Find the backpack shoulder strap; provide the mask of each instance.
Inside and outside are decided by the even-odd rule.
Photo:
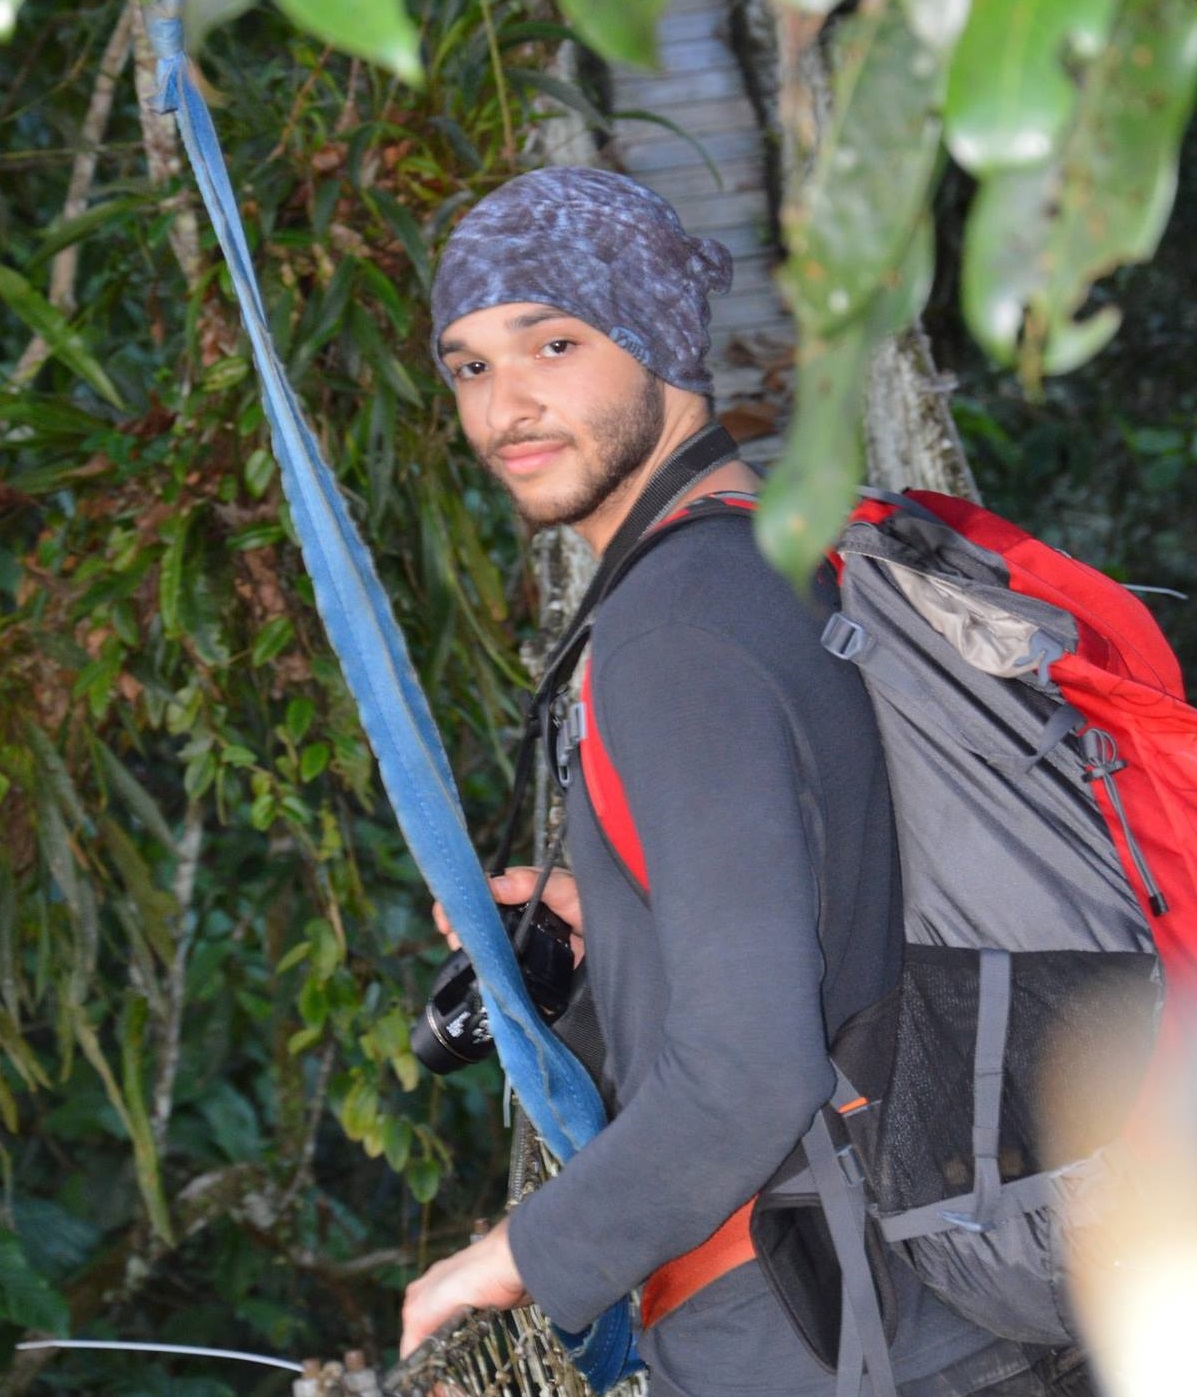
[[[582,717],[578,747],[585,788],[604,840],[641,896],[648,896],[648,876],[644,854],[629,808],[621,778],[603,742],[594,713],[591,673],[588,664],[583,676],[580,699]],[[645,534],[612,575],[602,596],[607,596],[640,558],[676,529],[696,519],[714,517],[739,517],[756,509],[756,496],[735,492],[724,492],[701,497],[676,510]]]

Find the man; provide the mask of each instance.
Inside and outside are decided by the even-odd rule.
[[[530,1295],[564,1330],[577,1331],[672,1259],[698,1246],[760,1190],[833,1090],[827,1038],[892,984],[900,958],[896,854],[884,767],[869,705],[853,667],[830,659],[819,644],[827,599],[805,606],[759,556],[747,514],[699,519],[672,533],[636,563],[599,609],[590,657],[595,719],[622,781],[643,849],[651,895],[645,898],[610,851],[579,780],[568,791],[571,875],[554,874],[544,900],[580,930],[605,1047],[604,1084],[616,1104],[612,1124],[482,1241],[435,1266],[408,1290],[404,1311],[404,1354],[461,1306],[512,1306]],[[533,528],[568,522],[600,556],[662,463],[709,423],[708,296],[730,286],[731,258],[718,242],[689,238],[665,201],[623,177],[588,169],[549,169],[519,177],[482,201],[450,238],[433,289],[435,351],[473,448]],[[753,1259],[724,1272],[640,1336],[656,1397],[831,1394],[836,1386],[791,1329]],[[905,1393],[975,1392],[1027,1367],[1018,1346],[997,1343],[939,1305],[903,1272],[894,1360]],[[755,473],[732,458],[686,487],[681,497],[756,489]],[[497,900],[516,903],[531,893],[531,870],[512,870],[494,882]]]

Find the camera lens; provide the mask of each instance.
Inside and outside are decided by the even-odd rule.
[[[433,1072],[443,1076],[486,1057],[494,1049],[486,1011],[470,959],[464,950],[457,950],[443,963],[436,976],[424,1011],[411,1029],[411,1049],[420,1061]],[[542,904],[536,907],[527,925],[521,928],[527,903],[500,906],[499,913],[535,1005],[550,1023],[562,1014],[568,1005],[573,967],[569,925]]]
[[[411,1034],[411,1047],[417,1058],[438,1075],[445,1075],[484,1058],[494,1049],[486,1014],[471,961],[464,950],[456,950],[444,963],[438,972],[423,1013],[413,1026]]]

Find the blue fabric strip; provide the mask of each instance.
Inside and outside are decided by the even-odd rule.
[[[178,19],[155,17],[148,24],[159,63],[159,109],[175,112],[196,179],[227,262],[260,377],[276,458],[320,614],[357,706],[403,835],[433,895],[442,902],[476,970],[500,1060],[522,1106],[554,1155],[564,1163],[605,1125],[605,1112],[596,1088],[578,1061],[546,1026],[531,1001],[469,837],[447,756],[372,560],[288,382],[271,338],[238,208],[207,106],[191,78]],[[627,1303],[612,1308],[583,1336],[571,1336],[575,1360],[597,1391],[604,1391],[635,1364]]]

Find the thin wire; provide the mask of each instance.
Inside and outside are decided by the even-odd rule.
[[[1190,600],[1188,594],[1169,587],[1143,584],[1122,583],[1125,589],[1135,593],[1142,593],[1166,595],[1184,601]]]
[[[23,1342],[15,1346],[22,1351],[50,1348],[117,1350],[166,1353],[182,1355],[233,1359],[303,1373],[303,1365],[295,1362],[262,1355],[224,1349],[146,1342],[55,1339]]]

